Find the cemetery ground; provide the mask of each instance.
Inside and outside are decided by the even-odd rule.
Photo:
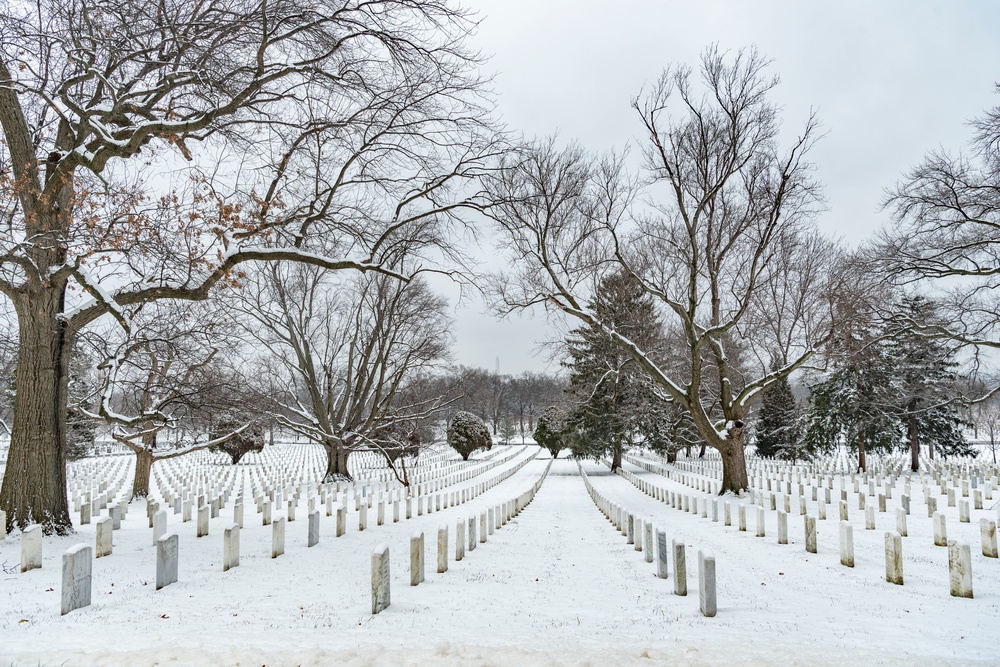
[[[1000,619],[1000,560],[982,555],[979,520],[996,520],[998,500],[991,466],[973,489],[957,471],[911,476],[901,586],[886,582],[885,533],[895,531],[906,485],[906,471],[887,469],[885,478],[854,478],[805,466],[751,462],[752,495],[716,497],[717,463],[688,461],[670,465],[651,455],[627,458],[622,475],[611,475],[607,464],[557,459],[535,446],[498,446],[463,464],[445,447],[426,459],[423,503],[413,500],[409,520],[394,486],[375,465],[358,472],[358,490],[369,480],[373,508],[355,502],[354,486],[317,485],[323,464],[318,448],[287,444],[249,455],[235,467],[208,453],[156,464],[150,497],[161,505],[157,531],[178,535],[177,581],[157,590],[157,551],[145,501],[133,501],[113,536],[112,554],[92,560],[91,604],[62,615],[63,554],[77,543],[95,547],[98,521],[109,516],[108,508],[81,526],[81,510],[75,511],[76,535],[42,539],[42,566],[21,573],[22,537],[16,532],[0,542],[0,665],[600,665],[633,664],[698,665],[984,665],[1000,663],[995,627]],[[96,502],[102,480],[120,501],[131,488],[131,457],[104,457],[71,464],[71,506],[90,488]],[[642,548],[646,522],[686,546],[687,596],[675,595],[673,550],[666,579],[657,577],[658,551],[640,552],[603,513],[599,504],[627,530],[629,513]],[[974,599],[951,596],[949,589],[949,548],[935,545],[926,499],[937,501],[950,540],[970,545]],[[488,534],[456,562],[456,528],[476,527],[518,498],[524,509]],[[391,594],[389,607],[372,614],[372,554],[381,544],[389,548]],[[715,553],[718,615],[706,618],[699,609],[699,551]],[[244,524],[239,533],[239,564],[223,572],[223,540],[242,492]],[[274,525],[265,525],[256,498],[268,498],[267,489],[275,492],[271,519],[286,518],[284,553],[272,558]],[[425,581],[410,586],[410,537],[424,532]],[[853,534],[854,568],[841,564],[841,494]],[[198,537],[197,495],[219,500],[218,516],[208,520],[208,535]],[[817,553],[807,553],[799,498],[817,525]],[[447,572],[437,573],[439,527],[448,526]],[[318,513],[319,542],[308,547],[310,497]],[[788,495],[788,544],[778,544],[778,518]],[[336,502],[346,507],[345,533],[338,537]],[[290,521],[288,499],[298,490],[294,521]],[[960,522],[961,502],[969,502],[969,523]],[[765,535],[758,537],[758,507],[762,510]],[[384,522],[378,526],[378,499],[383,499]],[[427,513],[426,498],[442,507]],[[739,530],[742,503],[746,530]],[[183,508],[186,490],[194,504]],[[982,509],[972,507],[978,490]],[[365,510],[367,529],[358,530]]]

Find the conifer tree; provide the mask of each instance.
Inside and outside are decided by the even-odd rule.
[[[660,416],[665,403],[655,392],[653,383],[629,353],[623,350],[599,327],[582,327],[573,330],[567,342],[571,359],[567,364],[571,371],[569,393],[574,403],[566,419],[569,445],[575,457],[592,458],[611,456],[613,471],[620,467],[624,448],[639,441],[653,446],[662,441],[657,437],[662,426]],[[594,297],[593,308],[600,320],[642,345],[643,349],[655,351],[662,337],[661,326],[652,300],[629,274],[622,271],[607,275],[601,282]]]
[[[897,308],[897,320],[904,324],[888,342],[894,356],[899,397],[899,410],[911,456],[911,471],[918,471],[920,446],[924,443],[928,448],[928,455],[933,458],[935,451],[945,456],[953,455],[968,456],[975,453],[964,437],[963,429],[968,425],[959,413],[956,402],[959,396],[957,389],[958,379],[954,346],[948,345],[944,340],[919,333],[940,323],[935,304],[920,296],[905,297]]]
[[[855,341],[851,354],[839,356],[840,361],[825,379],[812,387],[805,440],[808,447],[828,450],[842,441],[858,453],[859,468],[864,471],[866,451],[910,450],[912,471],[918,471],[920,446],[927,445],[929,455],[972,455],[972,450],[964,438],[963,429],[966,425],[957,408],[958,394],[955,351],[942,340],[920,333],[933,328],[936,317],[934,304],[919,296],[903,298],[895,309],[896,315],[880,325],[874,336]]]
[[[801,432],[798,408],[788,378],[782,378],[767,387],[763,393],[755,440],[758,455],[767,458],[777,458],[795,460],[808,454],[804,448],[800,447],[800,438]]]
[[[564,447],[564,441],[562,431],[564,427],[561,411],[556,406],[548,406],[539,417],[533,436],[536,443],[549,451],[554,460]]]

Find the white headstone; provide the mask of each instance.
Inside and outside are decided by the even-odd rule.
[[[947,546],[947,536],[945,518],[944,513],[935,512],[932,517],[933,521],[934,544],[937,546]]]
[[[156,568],[156,590],[159,590],[165,586],[174,583],[178,580],[179,539],[177,533],[171,533],[161,537],[157,543]]]
[[[284,554],[285,540],[285,531],[286,519],[282,516],[275,518],[272,524],[272,559]]]
[[[448,529],[447,525],[440,525],[438,532],[438,549],[437,572],[442,573],[446,572],[448,568]]]
[[[153,527],[153,539],[152,544],[155,546],[160,537],[161,537],[166,533],[167,525],[167,512],[164,510],[157,510],[152,517]]]
[[[336,526],[335,533],[336,537],[340,537],[344,535],[346,531],[347,515],[347,506],[338,502],[334,506],[336,521]]]
[[[672,542],[674,561],[674,594],[681,596],[687,596],[686,562],[685,545],[683,541],[675,539]]]
[[[240,560],[240,527],[238,523],[237,522],[224,529],[223,566],[223,571],[227,571],[232,568],[239,566]]]
[[[372,584],[372,614],[378,614],[390,605],[390,574],[389,551],[388,545],[380,544],[373,552],[371,560]]]
[[[788,544],[788,539],[787,514],[780,510],[777,515],[778,531],[778,544]]]
[[[63,555],[62,562],[61,616],[91,604],[93,551],[89,545],[83,544],[77,544],[67,550]],[[108,530],[113,530],[110,524]]]
[[[711,551],[699,550],[698,555],[699,577],[699,604],[701,613],[707,617],[716,617],[717,609],[716,582],[716,567],[715,558]]]
[[[197,537],[207,536],[209,532],[210,506],[206,505],[201,505],[198,510],[197,521]]]
[[[410,541],[410,586],[416,586],[423,581],[424,565],[424,533],[420,532],[412,535]]]
[[[849,522],[845,521],[840,521],[840,537],[841,559],[841,564],[848,567],[854,567],[854,552],[853,529]]]
[[[657,558],[657,578],[666,579],[669,573],[668,568],[668,549],[665,530],[657,529],[656,534],[657,550],[656,548]]]
[[[980,520],[981,529],[982,551],[984,556],[991,558],[998,558],[997,536],[996,523],[985,517]]]
[[[644,545],[644,558],[646,563],[652,563],[654,559],[653,536],[653,527],[650,521],[646,521],[644,524],[644,537],[643,541]]]
[[[951,595],[955,597],[973,598],[972,572],[971,565],[971,551],[969,545],[952,541],[948,543],[950,586]]]
[[[804,517],[805,537],[805,548],[808,553],[817,553],[817,542],[816,519],[810,515],[808,515]]]
[[[22,531],[21,538],[21,563],[20,570],[22,573],[42,567],[42,528],[37,523],[27,527]]]
[[[98,558],[112,554],[113,544],[113,520],[110,516],[99,519],[96,523],[95,550],[95,557]]]
[[[903,585],[903,571],[902,548],[902,542],[900,534],[892,532],[885,532],[885,549],[886,581],[898,585]]]

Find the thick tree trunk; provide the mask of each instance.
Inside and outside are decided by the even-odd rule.
[[[348,458],[351,452],[347,448],[335,446],[325,446],[327,457],[327,469],[324,477],[324,481],[348,480],[353,481],[348,469]]]
[[[911,471],[915,472],[919,472],[919,456],[920,440],[916,414],[910,413],[908,416],[908,434],[910,443],[911,463]],[[930,457],[933,458],[933,452]]]
[[[622,462],[622,453],[623,449],[621,444],[616,444],[613,448],[612,466],[611,468],[612,472],[614,472],[621,468]]]
[[[32,524],[41,524],[44,534],[69,534],[73,532],[66,491],[66,420],[69,361],[72,339],[59,316],[63,309],[63,289],[50,286],[30,291],[15,303],[19,327],[19,345],[16,374],[16,391],[11,440],[6,470],[0,492],[0,509],[6,512],[8,531],[14,527],[24,528]]]
[[[866,471],[866,448],[865,443],[863,439],[860,439],[858,446],[858,469],[861,473]]]
[[[698,456],[698,458],[704,458],[704,457],[706,453],[707,445],[703,442],[701,445]]]
[[[739,420],[735,420],[735,425],[730,427],[727,437],[718,448],[722,459],[723,477],[720,493],[732,492],[736,493],[749,487],[745,456],[745,450],[743,441],[745,424]]]
[[[667,450],[667,463],[675,463],[677,458],[677,454],[678,454],[677,450]]]
[[[136,451],[136,465],[133,484],[132,499],[149,497],[149,485],[152,465],[154,461],[152,452],[147,449],[140,449]]]

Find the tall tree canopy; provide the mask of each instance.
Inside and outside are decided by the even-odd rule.
[[[205,299],[214,286],[238,283],[245,262],[286,259],[329,268],[398,273],[401,257],[440,257],[463,204],[456,185],[478,172],[493,140],[474,54],[462,45],[475,23],[465,12],[444,1],[291,0],[151,3],[138,0],[11,0],[0,14],[0,199],[0,290],[17,311],[20,342],[17,364],[19,379],[8,464],[0,495],[9,527],[41,523],[46,533],[70,531],[65,478],[66,414],[70,351],[79,332],[99,318],[111,316],[127,331],[134,311],[154,299]]]
[[[830,268],[837,256],[831,243],[815,233],[810,222],[820,200],[819,185],[813,180],[808,154],[817,136],[817,120],[809,118],[795,138],[785,146],[779,137],[779,107],[769,100],[778,79],[767,73],[768,61],[754,49],[725,53],[714,47],[704,52],[697,75],[687,66],[670,67],[655,84],[632,101],[643,132],[646,186],[627,172],[620,154],[595,158],[576,146],[559,150],[552,141],[530,143],[488,181],[491,214],[508,239],[513,272],[498,286],[499,298],[506,310],[545,304],[599,331],[633,358],[665,395],[683,407],[702,440],[721,454],[723,468],[723,493],[748,487],[743,437],[752,400],[766,387],[803,365],[829,335]],[[643,346],[597,313],[595,294],[605,275],[625,271],[654,301],[659,318],[682,336],[683,364],[663,365]],[[777,349],[783,362],[775,372],[768,369],[770,351]],[[649,206],[636,206],[638,195],[645,194]]]

